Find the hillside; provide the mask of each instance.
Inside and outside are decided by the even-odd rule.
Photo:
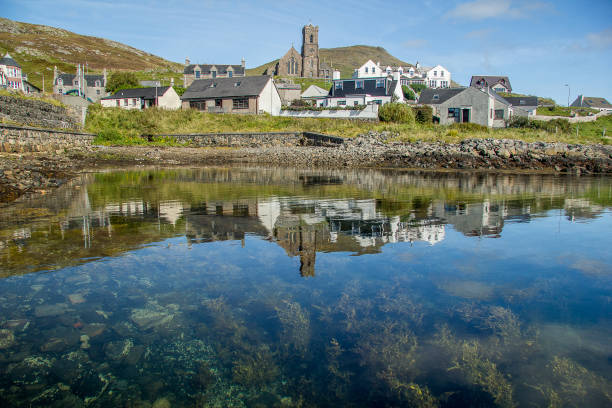
[[[369,59],[375,62],[379,62],[383,65],[400,66],[408,66],[413,64],[402,61],[388,53],[384,48],[362,45],[355,45],[357,46],[342,47],[326,49],[320,49],[320,58],[321,62],[326,62],[341,71],[342,78],[351,76],[355,68],[359,67]],[[277,63],[278,59],[267,63],[255,68],[247,70],[247,75],[261,75],[267,67],[271,66]]]
[[[76,64],[87,63],[90,71],[100,71],[105,68],[115,70],[129,70],[142,71],[149,70],[182,71],[182,65],[169,61],[157,56],[117,42],[101,38],[81,35],[65,30],[42,25],[31,24],[14,21],[0,17],[0,52],[4,55],[7,51],[20,63],[30,82],[42,88],[42,74],[44,73],[47,91],[53,75],[53,66],[57,66],[61,71],[71,73],[75,71]]]

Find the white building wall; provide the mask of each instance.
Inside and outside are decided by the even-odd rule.
[[[387,73],[378,65],[371,60],[369,60],[355,71],[352,78],[365,78],[382,77],[386,77]]]
[[[438,65],[426,72],[427,86],[433,88],[443,88],[450,87],[451,83],[451,73],[447,69],[440,65]]]
[[[171,86],[161,97],[158,97],[158,106],[165,109],[174,110],[181,108],[181,101],[179,96]]]
[[[280,112],[282,105],[281,97],[275,85],[271,78],[262,91],[258,98],[258,110],[269,113],[274,116],[277,116]]]
[[[132,110],[136,109],[140,111],[142,102],[140,98],[121,98],[117,99],[104,99],[100,100],[102,107],[120,107],[123,109]],[[117,100],[121,101],[120,102],[120,106],[117,106]],[[127,99],[127,105],[125,102]]]

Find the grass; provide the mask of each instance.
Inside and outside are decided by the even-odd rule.
[[[548,116],[556,116],[571,117],[573,112],[574,113],[579,116],[588,116],[591,112],[591,114],[595,114],[599,112],[599,111],[595,109],[585,108],[572,108],[564,107],[556,105],[557,106],[545,107],[539,107],[537,110],[537,115]]]
[[[12,92],[4,89],[0,89],[0,95],[27,100],[34,100],[39,101],[62,107],[66,106],[59,101],[55,99],[48,97],[43,96],[41,97],[39,96],[25,95],[20,92]]]
[[[202,133],[309,131],[350,138],[371,131],[380,132],[387,131],[394,135],[393,140],[404,142],[413,142],[417,141],[455,143],[471,138],[515,139],[530,142],[538,141],[591,144],[596,143],[612,144],[609,138],[602,138],[603,128],[610,129],[612,116],[600,118],[594,123],[580,124],[578,136],[576,136],[575,127],[568,133],[550,133],[543,130],[521,129],[491,129],[475,126],[450,126],[407,124],[400,124],[334,119],[275,117],[268,115],[243,115],[203,113],[195,110],[182,110],[170,111],[152,108],[142,111],[130,111],[119,108],[104,108],[93,104],[89,109],[85,126],[85,130],[99,135],[98,143],[113,144],[171,144],[171,140],[157,139],[148,143],[139,136],[145,134],[156,135]]]
[[[555,106],[557,105],[555,101],[551,98],[537,97],[539,107],[541,105],[550,105]],[[503,97],[532,97],[535,95],[528,95],[516,93],[500,92],[499,91],[499,95]]]

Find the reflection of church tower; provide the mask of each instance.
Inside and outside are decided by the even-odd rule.
[[[318,31],[319,27],[311,24],[303,27],[303,41],[301,53],[302,53],[302,77],[318,77],[319,71],[319,52]]]

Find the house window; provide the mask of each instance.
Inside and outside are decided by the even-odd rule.
[[[206,109],[206,102],[198,101],[190,101],[190,108],[195,109],[202,111]]]
[[[132,105],[135,106],[136,106],[137,102],[137,99],[135,98],[133,99],[132,100]]]
[[[344,100],[339,100],[337,103],[338,106],[346,106],[346,101]]]
[[[376,88],[381,88],[385,86],[385,80],[383,79],[377,79],[376,82]]]
[[[239,98],[237,99],[233,99],[233,109],[248,109],[249,105],[249,99],[247,98]]]
[[[78,80],[74,80],[73,84],[75,85],[73,86],[78,86],[79,84]]]
[[[368,67],[365,68],[365,73],[368,73]]]
[[[195,73],[195,78],[198,79],[200,78],[201,72],[198,70],[194,71]]]
[[[212,75],[212,78],[216,78],[217,76],[217,72],[215,71],[211,71]]]
[[[95,83],[95,87],[99,87],[101,86],[101,82],[98,80],[96,80]]]
[[[61,85],[59,86],[63,85],[63,80],[60,78],[58,78],[57,81],[57,85]]]
[[[459,117],[459,109],[457,108],[449,108],[448,111],[448,117],[450,118]]]
[[[495,112],[495,119],[498,120],[503,120],[504,118],[504,110],[502,109],[496,109]]]
[[[358,106],[359,105],[359,101],[354,101],[354,106]]]
[[[63,94],[63,89],[58,89],[58,93],[61,94]]]
[[[440,87],[445,88],[449,87],[448,86],[448,81],[440,81]]]
[[[444,71],[440,71],[440,76],[443,77],[444,77]]]
[[[128,106],[128,99],[124,99],[124,106]]]
[[[355,88],[358,89],[363,89],[364,87],[364,81],[362,80],[358,80],[360,81],[355,81]]]
[[[228,71],[228,77],[231,78],[233,77],[233,71]]]
[[[373,100],[372,102],[375,104],[380,105],[382,105],[382,100]]]
[[[437,71],[434,71],[434,76],[437,76]]]
[[[120,101],[118,98],[116,101],[116,106],[119,107],[120,107]]]
[[[343,82],[339,81],[335,82],[335,89],[343,89]]]
[[[99,89],[97,90],[96,91],[97,95],[101,95],[99,94],[101,93]]]
[[[433,100],[439,100],[439,94],[434,94],[433,96]]]

